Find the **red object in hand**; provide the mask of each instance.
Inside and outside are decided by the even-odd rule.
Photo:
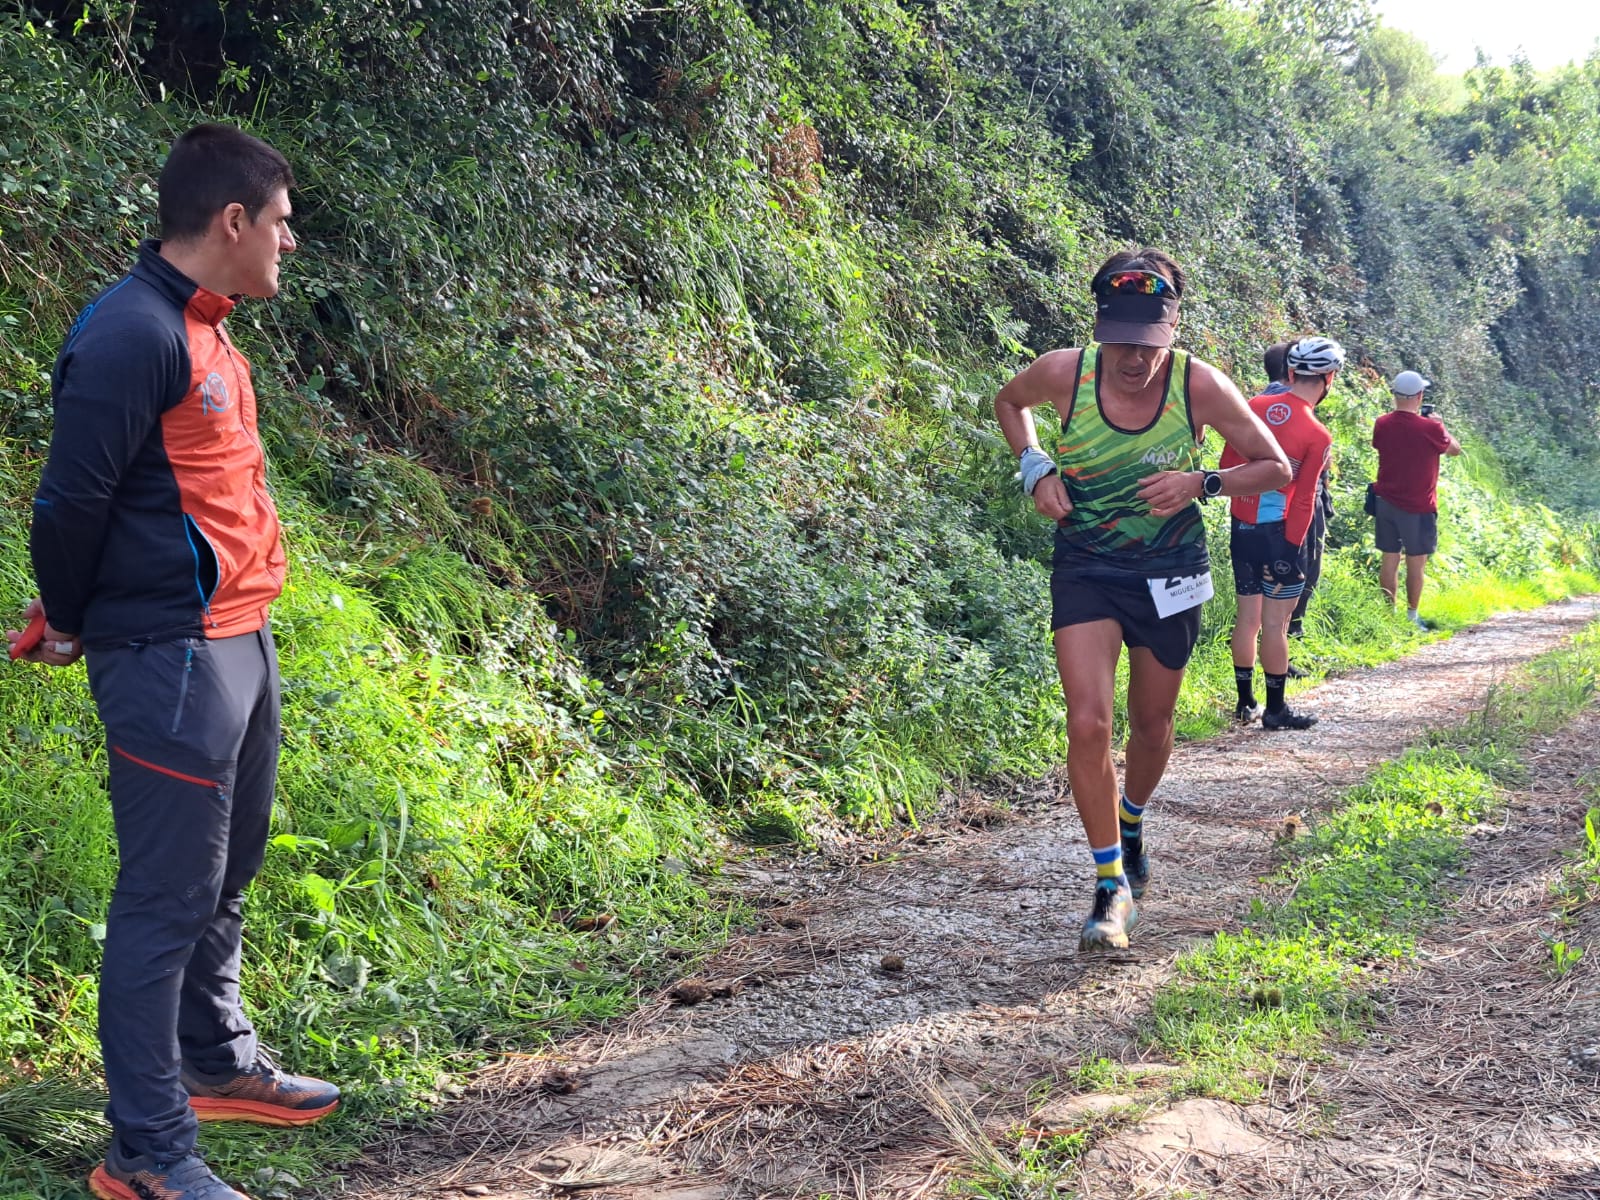
[[[9,645],[9,657],[14,660],[34,649],[41,642],[46,626],[46,616],[42,613],[33,618],[18,639]]]

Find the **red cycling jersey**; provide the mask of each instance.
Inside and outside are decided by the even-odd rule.
[[[1290,392],[1257,395],[1248,402],[1253,412],[1264,421],[1289,459],[1294,477],[1284,488],[1254,496],[1233,497],[1230,514],[1243,523],[1257,524],[1284,520],[1286,540],[1296,546],[1303,544],[1310,526],[1317,497],[1317,481],[1330,460],[1331,434],[1315,417],[1312,404]],[[1230,445],[1225,446],[1218,465],[1222,470],[1245,463],[1247,459]]]

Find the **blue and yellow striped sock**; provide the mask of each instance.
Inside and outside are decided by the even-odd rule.
[[[1124,792],[1120,798],[1119,811],[1119,822],[1122,841],[1124,848],[1132,845],[1136,851],[1142,839],[1142,821],[1146,805],[1134,805]]]
[[[1108,881],[1120,886],[1125,886],[1127,882],[1123,869],[1122,849],[1120,844],[1115,844],[1107,848],[1090,848],[1095,862],[1098,881],[1103,884]]]

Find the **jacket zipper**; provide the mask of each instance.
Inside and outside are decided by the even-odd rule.
[[[240,428],[253,443],[262,457],[264,464],[264,446],[257,433],[252,432],[245,423],[243,415],[243,385],[236,358],[230,342],[225,335],[219,322],[213,329],[227,359],[234,378],[236,393],[238,400],[236,407],[239,417]]]
[[[215,335],[224,352],[233,375],[238,399],[235,407],[239,415],[239,426],[258,451],[258,471],[252,479],[252,488],[259,498],[266,502],[266,508],[276,514],[276,507],[265,485],[265,449],[258,431],[252,431],[245,423],[243,412],[243,396],[244,390],[236,355],[219,322],[212,326]],[[208,603],[205,610],[209,619],[210,612]]]
[[[184,531],[190,546],[195,565],[195,580],[206,622],[214,628],[218,626],[211,612],[210,599],[221,586],[222,578],[221,561],[196,521],[188,513],[184,513]],[[197,534],[206,542],[217,565],[217,582],[210,594],[205,592],[200,580],[200,557],[193,538]]]

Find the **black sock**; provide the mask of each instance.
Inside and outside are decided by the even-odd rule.
[[[1265,675],[1267,699],[1267,711],[1274,713],[1282,711],[1286,706],[1284,696],[1287,676],[1283,674],[1275,675],[1269,673]]]
[[[1254,668],[1235,666],[1235,678],[1239,704],[1246,707],[1254,707],[1256,703],[1253,690],[1253,684]]]

